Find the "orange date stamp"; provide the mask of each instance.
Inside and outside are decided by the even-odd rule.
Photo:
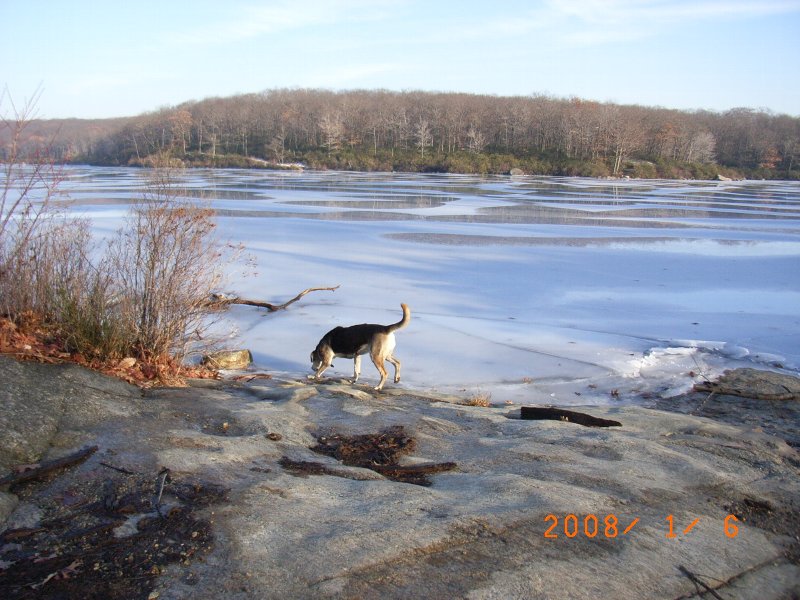
[[[640,522],[640,518],[619,518],[614,513],[599,517],[591,513],[581,517],[570,512],[561,518],[554,514],[548,514],[544,519],[545,523],[549,525],[544,533],[544,537],[550,539],[558,539],[561,534],[571,539],[581,536],[591,539],[598,537],[609,539],[626,536],[631,533],[636,525]],[[700,524],[700,518],[696,518],[684,527],[677,523],[673,514],[665,516],[667,527],[665,538],[674,539],[681,535],[686,536]],[[737,526],[738,518],[732,514],[728,514],[722,522],[722,531],[727,538],[736,538],[740,530]]]

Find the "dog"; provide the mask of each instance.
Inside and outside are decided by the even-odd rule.
[[[387,359],[395,368],[394,382],[399,383],[401,363],[393,354],[396,344],[394,332],[409,325],[411,315],[409,307],[404,302],[401,306],[404,315],[399,322],[390,325],[370,324],[366,323],[347,327],[338,326],[324,335],[310,356],[312,369],[315,373],[308,378],[319,379],[325,370],[333,366],[332,362],[335,357],[354,358],[354,383],[358,381],[360,374],[361,355],[369,353],[371,359],[380,374],[380,383],[373,389],[381,391],[387,379],[387,370],[384,363]]]

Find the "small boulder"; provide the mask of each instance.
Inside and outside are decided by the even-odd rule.
[[[512,168],[509,173],[512,176],[521,176],[525,175],[524,171],[522,169],[516,168]]]
[[[245,369],[252,363],[252,354],[248,349],[241,350],[229,350],[216,352],[203,356],[202,360],[202,364],[209,366],[216,369],[234,370]]]

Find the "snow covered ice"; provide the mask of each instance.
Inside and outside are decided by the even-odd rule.
[[[798,370],[800,356],[800,183],[780,182],[613,181],[577,178],[294,172],[247,170],[192,170],[181,173],[183,193],[217,209],[220,238],[241,243],[258,260],[257,274],[234,271],[225,291],[244,297],[282,303],[307,287],[342,285],[336,292],[314,292],[285,311],[267,314],[251,307],[233,306],[216,328],[230,346],[250,348],[258,368],[297,378],[310,374],[309,354],[321,336],[334,326],[368,322],[390,323],[399,320],[401,301],[412,309],[411,326],[397,334],[404,386],[465,394],[489,393],[494,403],[602,404],[681,393],[702,377],[712,378],[726,368],[745,365]],[[107,234],[120,225],[126,203],[142,191],[146,172],[130,169],[70,167],[63,188],[73,200],[72,211],[90,217],[98,233]],[[350,377],[353,361],[339,358],[325,376]],[[359,384],[374,385],[378,378],[374,367],[365,359]]]

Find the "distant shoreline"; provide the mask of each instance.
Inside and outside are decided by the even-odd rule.
[[[749,178],[740,173],[725,169],[726,176],[720,171],[709,177],[650,177],[630,175],[594,175],[588,174],[527,172],[517,168],[502,172],[415,170],[390,170],[343,168],[309,165],[301,162],[285,163],[276,163],[253,157],[233,155],[216,157],[207,163],[199,161],[185,161],[177,157],[169,163],[169,168],[194,169],[238,169],[245,170],[252,169],[283,172],[322,172],[335,171],[356,173],[419,174],[526,177],[559,177],[597,179],[611,181],[645,180],[662,181],[672,181],[676,180],[722,182],[747,181],[779,181],[792,182],[797,180],[782,178]],[[103,168],[130,168],[137,169],[160,168],[155,162],[144,161],[125,164],[100,164],[79,160],[62,163],[66,166],[81,166]]]

